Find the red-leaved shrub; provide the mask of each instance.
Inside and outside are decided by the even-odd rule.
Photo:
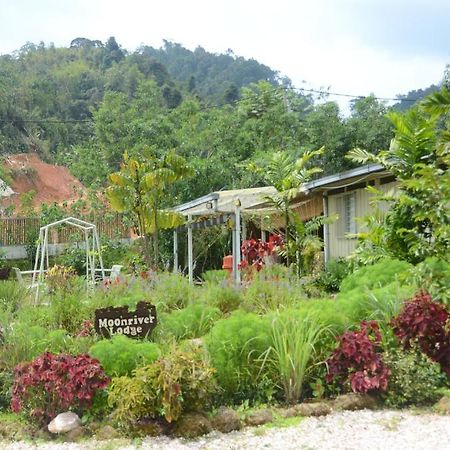
[[[389,368],[384,364],[380,355],[376,350],[380,347],[381,339],[381,335],[377,323],[373,321],[369,322],[361,322],[360,331],[350,331],[346,332],[337,338],[339,345],[327,362],[329,371],[325,381],[330,382],[336,379],[344,382],[349,381],[351,387],[353,392],[366,393],[369,391],[382,390],[386,390],[390,373]]]
[[[406,302],[402,310],[398,316],[390,322],[395,334],[402,344],[405,349],[409,349],[414,344],[418,344],[419,348],[432,360],[440,364],[443,371],[450,377],[450,315],[444,306],[439,303],[433,301],[431,295],[424,292],[420,292],[412,299]]]
[[[14,371],[14,381],[12,393],[11,407],[14,412],[22,411],[35,420],[41,422],[49,421],[60,412],[70,409],[82,410],[91,406],[96,391],[105,388],[110,380],[103,370],[98,360],[91,358],[88,354],[75,356],[64,354],[55,355],[47,352],[30,362],[19,364]]]

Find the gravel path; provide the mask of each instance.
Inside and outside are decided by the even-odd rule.
[[[37,448],[41,450],[54,450],[58,449],[71,450],[120,450],[146,449],[159,450],[183,450],[187,449],[208,450],[272,449],[289,450],[433,450],[450,450],[450,416],[442,416],[434,414],[416,414],[406,411],[371,411],[365,410],[352,412],[348,411],[336,413],[322,417],[305,419],[298,425],[286,428],[248,428],[243,431],[226,434],[215,432],[196,440],[189,441],[164,437],[156,438],[146,438],[139,444],[133,444],[124,440],[108,441],[88,441],[79,444],[69,443],[60,444],[54,443],[43,443],[38,445],[22,442],[8,443],[0,441],[0,449],[17,450]]]

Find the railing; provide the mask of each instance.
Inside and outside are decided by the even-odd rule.
[[[32,240],[37,238],[41,226],[46,225],[38,218],[0,218],[0,246],[15,246],[26,245]],[[96,226],[100,237],[106,237],[110,239],[130,237],[130,229],[124,223],[121,215],[116,215],[107,219],[104,218],[92,221]],[[63,225],[51,231],[49,243],[66,243],[84,239],[81,233],[73,227]]]

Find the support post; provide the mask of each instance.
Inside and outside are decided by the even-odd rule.
[[[188,215],[187,236],[188,234],[188,265],[189,283],[193,285],[193,250],[192,229],[192,215]]]
[[[178,272],[178,235],[177,230],[174,230],[173,235],[173,272],[176,273]]]
[[[239,199],[237,199],[235,205],[235,215],[234,238],[233,243],[234,241],[233,258],[233,274],[236,285],[239,285],[241,281],[241,275],[238,267],[241,259],[241,213],[240,208],[241,204]]]
[[[329,224],[325,223],[324,226],[324,263],[325,267],[328,264],[329,260],[329,253],[330,249],[329,247],[330,243],[329,234]],[[323,197],[323,209],[325,218],[329,217],[328,195],[324,194]]]

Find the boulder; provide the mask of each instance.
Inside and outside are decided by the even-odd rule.
[[[81,421],[78,415],[74,413],[69,411],[70,412],[65,412],[57,415],[48,425],[48,429],[50,433],[56,434],[67,433],[77,428],[81,428]]]
[[[95,431],[94,436],[96,440],[104,440],[117,439],[121,437],[120,433],[113,427],[109,425],[99,426]]]
[[[260,409],[262,410],[257,410],[252,412],[248,414],[245,420],[247,425],[252,426],[257,426],[272,422],[273,420],[273,413],[271,409]]]
[[[167,423],[164,427],[162,420],[157,420],[150,418],[142,418],[135,421],[130,425],[130,429],[133,435],[140,436],[148,436],[155,437],[166,433],[167,428],[168,430]]]
[[[210,422],[206,417],[201,414],[197,413],[187,413],[180,418],[174,425],[173,434],[178,437],[189,438],[195,438],[207,434],[212,431],[212,426]]]
[[[330,414],[332,412],[332,408],[329,404],[322,402],[318,402],[314,403],[303,403],[296,405],[294,409],[297,411],[297,415],[306,417],[313,416],[322,416]]]
[[[87,436],[85,429],[81,427],[77,427],[68,432],[64,435],[64,441],[67,442],[77,442],[81,440],[83,438]]]
[[[334,400],[333,405],[333,409],[340,410],[351,410],[372,409],[376,409],[378,406],[378,402],[376,398],[368,394],[352,393],[341,395]]]
[[[213,428],[223,433],[228,433],[232,431],[241,429],[242,424],[239,416],[237,412],[230,408],[220,407],[219,411],[212,421]]]
[[[279,416],[283,418],[289,418],[298,416],[299,414],[295,406],[287,408],[278,408],[277,411],[276,411]]]
[[[444,396],[436,403],[435,408],[436,411],[443,414],[450,414],[450,397],[448,396]]]

